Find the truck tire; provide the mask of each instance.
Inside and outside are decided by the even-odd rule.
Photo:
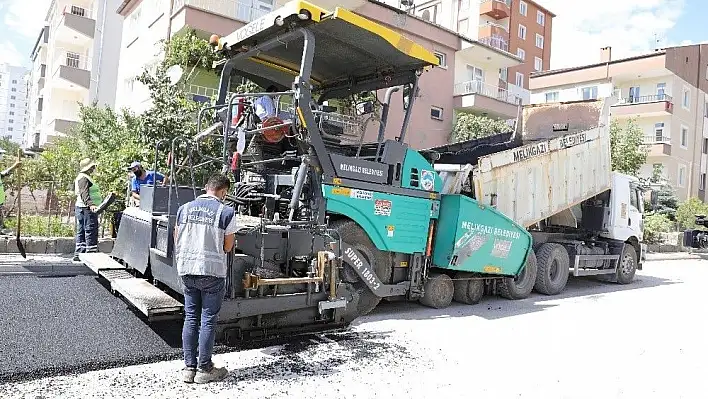
[[[526,262],[521,271],[516,277],[510,277],[502,279],[500,286],[500,295],[505,298],[515,300],[527,298],[533,289],[537,272],[537,265],[536,256],[532,250],[528,255]]]
[[[453,299],[454,291],[454,285],[452,280],[447,274],[430,274],[424,285],[424,292],[423,297],[418,300],[422,305],[437,309],[445,308],[450,305]]]
[[[619,260],[620,263],[616,273],[616,282],[620,284],[628,284],[633,281],[637,268],[637,253],[634,247],[629,244],[625,244],[622,249],[622,253]]]
[[[537,292],[546,295],[555,295],[561,292],[565,287],[568,281],[570,260],[567,250],[561,244],[553,243],[545,243],[538,249],[537,260],[537,274],[534,287]]]
[[[454,275],[454,290],[453,299],[454,301],[470,305],[478,303],[482,298],[484,294],[484,280],[478,279],[472,279],[466,280],[466,278],[470,278],[474,275],[467,273],[459,272]]]
[[[392,261],[391,254],[380,250],[376,247],[363,229],[357,224],[350,220],[342,220],[333,223],[331,227],[337,231],[341,240],[352,246],[355,249],[359,251],[375,272],[382,284],[388,284],[392,273]],[[344,262],[344,269],[342,274],[342,278],[351,282],[359,297],[357,308],[359,316],[365,315],[372,311],[378,304],[381,299],[372,292],[366,284],[348,263]]]

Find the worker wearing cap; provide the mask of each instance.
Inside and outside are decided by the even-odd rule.
[[[134,175],[131,181],[131,198],[137,203],[140,199],[140,185],[153,185],[156,181],[164,184],[167,180],[163,174],[155,171],[145,171],[140,162],[136,161],[129,166],[128,170]]]
[[[98,216],[96,212],[98,207],[101,203],[102,199],[99,186],[94,182],[91,176],[95,170],[97,165],[90,158],[86,158],[80,161],[79,172],[74,182],[74,187],[76,198],[75,215],[77,227],[76,230],[76,241],[74,261],[79,261],[78,254],[83,253],[98,252]]]

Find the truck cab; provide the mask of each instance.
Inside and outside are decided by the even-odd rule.
[[[611,180],[610,199],[605,211],[607,216],[604,220],[602,237],[623,242],[631,243],[638,251],[638,259],[643,260],[646,254],[646,244],[642,244],[643,238],[644,221],[643,192],[639,181],[636,177],[623,174],[613,171]]]

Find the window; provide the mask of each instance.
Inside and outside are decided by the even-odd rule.
[[[688,129],[687,127],[682,125],[681,128],[680,144],[682,148],[687,148],[688,140]]]
[[[470,81],[475,81],[484,82],[484,71],[480,68],[471,65],[467,65],[466,67],[467,73],[467,80]]]
[[[704,138],[702,142],[702,153],[704,154],[708,154],[708,138]]]
[[[554,92],[549,92],[545,94],[545,98],[546,102],[558,102],[559,94],[560,93],[556,91]]]
[[[654,129],[655,135],[655,141],[660,143],[668,141],[668,140],[664,135],[664,123],[662,122],[657,122],[659,123],[655,123]]]
[[[11,108],[15,108],[15,104],[14,103],[10,103],[12,104],[9,104]]]
[[[14,111],[10,111],[9,114],[10,115],[12,115],[10,116],[14,115]]]
[[[523,1],[520,1],[519,6],[519,10],[520,14],[526,16],[527,14],[527,3]]]
[[[467,19],[463,19],[458,22],[458,33],[463,34],[467,34],[469,29],[469,20]]]
[[[461,0],[460,10],[466,10],[468,9],[470,4],[470,0]]]
[[[12,95],[11,98],[13,100],[17,99],[16,98],[16,96]]]
[[[657,83],[656,87],[656,91],[657,99],[658,100],[660,101],[665,99],[666,91],[666,84],[664,83]]]
[[[534,67],[536,71],[541,71],[543,68],[543,61],[542,59],[538,57],[534,57]]]
[[[517,50],[517,55],[521,60],[525,60],[525,51],[523,49],[519,48]]]
[[[8,119],[9,124],[10,123],[14,123],[14,120],[12,119]]]
[[[515,82],[516,86],[523,87],[524,85],[524,76],[522,73],[518,72],[516,72]]]
[[[537,23],[542,26],[546,25],[545,24],[545,15],[543,12],[539,11],[537,11]]]
[[[538,34],[536,34],[535,39],[537,40],[535,41],[536,47],[543,49],[544,45],[544,38],[542,35]]]
[[[437,120],[442,120],[443,118],[443,109],[439,107],[432,106],[431,108],[430,115],[431,113],[431,118]]]
[[[446,56],[444,53],[438,52],[434,52],[435,57],[437,58],[439,62],[439,66],[445,68],[447,67],[446,62]]]
[[[705,172],[700,174],[699,183],[699,190],[705,190],[706,176]]]
[[[704,105],[704,117],[708,118],[708,101],[706,101]]]
[[[7,129],[8,131],[12,131],[15,129],[12,127],[8,127]]]
[[[508,68],[502,68],[499,70],[500,74],[500,80],[507,82],[508,80]],[[708,106],[708,103],[707,104]]]
[[[74,68],[79,68],[80,64],[80,55],[76,53],[71,52],[67,52],[66,55],[66,66],[68,66]]]
[[[690,105],[690,90],[685,87],[683,89],[682,108],[689,109]]]
[[[635,209],[639,209],[639,202],[637,194],[637,190],[631,185],[630,186],[631,191],[630,196],[630,206],[634,207]]]
[[[678,185],[679,187],[683,187],[685,186],[686,174],[686,166],[684,165],[679,165],[678,168]]]
[[[16,92],[18,90],[15,88],[11,88],[12,93],[13,92]]]
[[[592,87],[588,87],[582,88],[582,99],[585,100],[593,100],[597,99],[597,86],[590,86]]]
[[[17,84],[17,80],[12,80],[12,84]]]
[[[629,102],[632,103],[639,102],[639,97],[640,87],[636,86],[637,87],[630,87],[629,92]]]
[[[526,27],[523,25],[519,25],[518,30],[518,37],[525,40],[526,38]]]

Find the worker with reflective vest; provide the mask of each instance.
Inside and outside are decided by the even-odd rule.
[[[6,196],[2,179],[10,175],[17,167],[21,166],[21,161],[16,161],[12,166],[5,170],[0,173],[0,229],[5,229],[4,215],[4,211],[3,207],[6,199]]]
[[[91,175],[95,170],[97,165],[88,158],[86,158],[80,161],[79,173],[74,182],[74,187],[76,198],[75,215],[77,227],[76,230],[76,243],[74,260],[79,261],[78,254],[83,253],[98,252],[98,216],[96,212],[98,207],[102,201],[99,187],[93,180]]]

